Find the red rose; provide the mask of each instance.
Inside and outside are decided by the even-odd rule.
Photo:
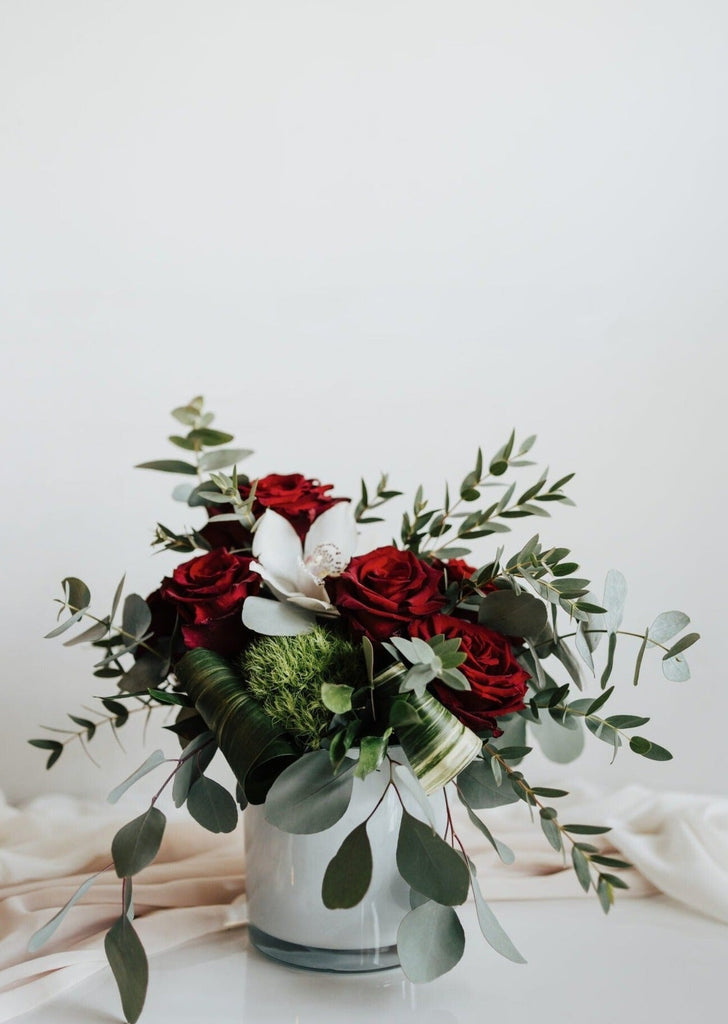
[[[273,508],[293,525],[302,541],[310,526],[319,515],[335,504],[349,499],[332,497],[327,493],[334,485],[324,485],[314,479],[309,479],[300,474],[270,474],[258,480],[253,508],[253,513],[257,519],[268,508]],[[232,505],[218,505],[208,509],[211,520],[200,532],[212,546],[245,547],[251,544],[251,534],[238,524],[230,521],[218,524],[214,520],[218,514],[232,511]],[[239,488],[242,499],[248,499],[252,484],[242,484]]]
[[[327,588],[333,602],[350,622],[357,633],[367,635],[370,639],[381,641],[409,626],[413,619],[424,618],[440,609],[445,600],[441,589],[442,572],[428,565],[407,550],[400,550],[392,546],[384,546],[352,559],[342,575],[334,579],[327,579]]]
[[[431,686],[438,700],[466,725],[477,732],[488,729],[500,734],[495,721],[498,717],[523,709],[529,675],[516,660],[509,643],[504,637],[482,625],[452,616],[437,614],[424,621],[414,622],[410,631],[412,636],[428,639],[442,633],[448,639],[456,637],[461,639],[460,650],[467,658],[459,668],[471,684],[471,691],[455,691],[437,680]]]
[[[176,608],[180,616],[184,641],[187,648],[203,647],[224,655],[233,655],[241,650],[247,634],[242,624],[241,608],[246,596],[259,593],[261,577],[250,569],[251,557],[232,554],[222,547],[190,560],[175,569],[171,578],[164,578],[160,588],[160,596]]]
[[[470,578],[476,571],[476,569],[463,560],[464,559],[450,559],[444,562],[438,559],[434,559],[432,563],[434,567],[446,572],[448,584],[455,582],[459,583]]]

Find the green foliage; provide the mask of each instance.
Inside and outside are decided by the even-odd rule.
[[[373,865],[371,845],[368,838],[365,821],[358,825],[347,836],[337,852],[327,866],[322,883],[322,899],[325,906],[330,909],[347,909],[355,906],[363,899],[370,885]]]
[[[461,905],[466,899],[469,885],[467,868],[459,854],[427,825],[412,816],[403,808],[397,847],[397,867],[402,878],[415,890],[430,899],[445,905]]]
[[[366,668],[361,650],[338,634],[322,627],[316,627],[311,633],[290,637],[268,637],[252,642],[243,655],[241,663],[243,675],[248,688],[268,717],[296,738],[302,748],[317,749],[328,730],[332,714],[322,698],[322,687],[358,687],[366,684]],[[328,697],[341,696],[342,691],[326,690]]]
[[[457,914],[451,906],[444,906],[432,901],[427,901],[414,908],[402,919],[397,936],[397,949],[403,972],[410,981],[417,983],[429,982],[451,970],[460,960],[464,952],[465,935]]]
[[[214,735],[219,747],[244,791],[247,800],[252,803],[262,803],[274,779],[296,756],[295,748],[282,726],[271,719],[244,686],[241,677],[226,660],[214,652],[201,648],[188,651],[175,667],[177,678],[198,712]]]
[[[133,876],[153,861],[160,847],[166,823],[166,816],[154,805],[120,829],[113,838],[111,851],[116,873],[121,878]]]
[[[105,951],[119,990],[124,1014],[129,1024],[134,1024],[140,1017],[145,1001],[148,982],[148,962],[142,945],[135,931],[127,913],[122,913],[105,937]]]
[[[319,750],[304,755],[290,765],[274,782],[268,794],[265,804],[265,816],[268,821],[283,831],[298,834],[312,834],[326,830],[339,821],[349,807],[354,781],[353,770],[356,762],[350,760],[336,772],[332,766],[327,751]]]

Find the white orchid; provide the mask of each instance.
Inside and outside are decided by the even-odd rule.
[[[338,612],[331,603],[324,585],[325,578],[339,576],[346,568],[354,552],[357,536],[354,516],[350,502],[339,502],[318,516],[309,529],[303,544],[293,526],[280,514],[269,508],[261,518],[254,533],[252,570],[258,572],[278,601],[252,596],[245,600],[242,613],[245,626],[256,632],[273,636],[289,636],[310,632],[314,627],[317,615],[336,616]]]

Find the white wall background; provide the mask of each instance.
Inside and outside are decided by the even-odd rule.
[[[90,581],[103,607],[124,569],[134,589],[146,594],[176,560],[147,548],[154,521],[181,526],[190,518],[168,498],[172,479],[132,470],[134,462],[170,454],[168,410],[200,391],[242,443],[256,449],[251,473],[301,471],[335,483],[344,495],[385,468],[406,489],[461,479],[479,443],[493,451],[512,428],[540,434],[535,454],[557,472],[578,471],[571,490],[579,505],[537,523],[546,542],[570,545],[592,579],[619,566],[633,586],[625,624],[641,630],[659,610],[684,607],[706,639],[692,654],[693,681],[667,684],[653,657],[636,692],[626,663],[612,709],[653,715],[645,733],[674,750],[675,761],[660,766],[623,752],[608,772],[609,748],[596,742],[572,775],[544,765],[539,776],[719,792],[725,788],[728,699],[724,665],[725,369],[727,218],[726,70],[728,13],[722,0],[366,0],[205,0],[0,0],[0,259],[3,451],[0,785],[12,800],[55,789],[100,797],[140,760],[141,742],[128,725],[129,761],[101,737],[92,744],[102,768],[69,751],[50,775],[25,740],[103,690],[91,676],[89,652],[40,638],[52,625],[60,578],[75,573]]]

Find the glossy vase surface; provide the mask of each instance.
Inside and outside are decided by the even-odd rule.
[[[384,793],[391,775],[388,760],[382,767],[362,780],[354,779],[351,803],[345,815],[331,829],[311,835],[286,834],[266,821],[263,806],[249,806],[245,812],[246,884],[250,939],[261,952],[286,963],[317,970],[342,971],[368,971],[397,966],[396,935],[402,919],[410,910],[410,889],[397,872],[396,851],[401,812],[400,799],[392,786]],[[321,893],[325,870],[347,835],[371,813],[381,798],[381,802],[368,822],[367,831],[372,851],[373,867],[371,883],[362,901],[354,908],[330,910],[324,906]],[[429,798],[440,833],[444,830],[445,814],[444,798],[441,790]],[[399,793],[408,812],[421,820],[425,817],[416,800],[400,784]],[[406,763],[400,748],[390,748],[393,759]]]

